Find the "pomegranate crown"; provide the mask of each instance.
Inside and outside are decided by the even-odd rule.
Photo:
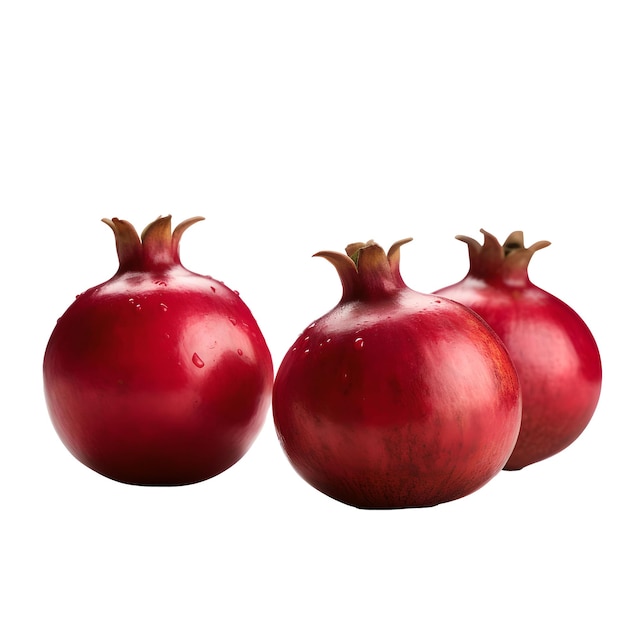
[[[179,245],[182,234],[189,226],[204,219],[203,217],[193,217],[182,222],[171,232],[171,215],[160,217],[148,224],[142,232],[140,237],[133,225],[127,221],[116,218],[109,219],[105,218],[101,220],[112,228],[114,232],[119,263],[118,273],[151,269],[176,265],[180,265]]]
[[[413,238],[405,238],[394,243],[386,254],[381,246],[370,240],[366,243],[360,242],[349,244],[345,249],[345,253],[329,251],[321,251],[312,256],[325,258],[332,263],[339,275],[343,289],[342,301],[384,296],[406,286],[400,274],[399,266],[400,254],[400,247],[404,244],[410,242]]]
[[[461,235],[455,237],[468,245],[470,265],[469,274],[474,277],[485,279],[497,279],[526,282],[528,278],[528,267],[530,260],[535,252],[550,245],[549,241],[541,240],[528,247],[524,245],[523,231],[513,231],[501,246],[496,237],[483,229],[480,230],[484,237],[484,241],[482,245],[473,238]]]

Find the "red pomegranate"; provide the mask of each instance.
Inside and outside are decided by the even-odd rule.
[[[343,295],[336,307],[307,327],[286,354],[277,373],[273,393],[273,407],[276,430],[289,461],[304,480],[323,493],[339,501],[360,508],[399,508],[431,506],[463,497],[480,488],[501,471],[518,437],[521,415],[521,398],[518,378],[507,351],[495,333],[470,309],[443,297],[419,293],[407,287],[399,273],[399,249],[406,240],[395,243],[386,254],[374,241],[347,246],[346,253],[318,252],[335,266],[343,286]]]
[[[434,292],[470,307],[490,325],[504,342],[515,365],[521,382],[523,409],[521,430],[514,450],[504,469],[515,470],[548,458],[565,449],[579,437],[590,421],[599,400],[602,376],[600,354],[595,340],[586,324],[572,308],[553,295],[533,284],[528,277],[528,264],[536,251],[549,245],[548,241],[540,241],[526,248],[521,230],[511,233],[502,246],[492,234],[482,230],[484,245],[469,237],[458,236],[469,248],[469,271],[462,281]]]

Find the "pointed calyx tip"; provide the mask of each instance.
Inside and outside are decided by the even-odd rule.
[[[193,224],[204,219],[203,217],[194,217],[183,221],[172,232],[171,225],[171,215],[161,216],[146,226],[140,236],[130,222],[115,217],[111,219],[103,218],[103,222],[110,226],[114,233],[120,266],[118,272],[145,270],[168,266],[180,265],[179,247],[181,236],[186,229]]]
[[[527,270],[530,260],[535,252],[551,244],[547,241],[539,241],[525,248],[523,231],[513,231],[501,246],[496,237],[484,229],[480,230],[484,237],[484,241],[482,245],[473,238],[457,234],[456,239],[465,242],[468,246],[470,261],[470,267],[469,274],[481,278],[488,279],[524,281],[528,280]]]
[[[413,239],[407,238],[396,242],[391,246],[387,254],[374,240],[352,243],[345,247],[345,253],[329,251],[320,251],[312,256],[325,258],[332,263],[339,275],[343,288],[343,301],[364,298],[370,298],[393,291],[405,286],[400,274],[399,267],[400,247]]]

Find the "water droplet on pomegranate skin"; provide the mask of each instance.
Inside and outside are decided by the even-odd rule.
[[[165,281],[161,280],[158,280],[154,281],[154,284],[159,286],[163,286],[163,287],[167,286],[167,283]]]
[[[236,326],[237,324],[237,320],[235,318],[231,317],[229,317],[229,320],[233,326]]]
[[[162,310],[162,311],[166,312],[168,309],[167,305],[163,303],[160,303],[160,307]]]
[[[213,286],[211,286],[211,289],[214,294],[216,292],[216,288]]]
[[[240,292],[236,290],[233,290],[233,292],[236,296],[240,296]]]
[[[237,354],[240,356],[244,355],[243,354],[243,350],[241,349],[237,349]]]
[[[364,341],[363,338],[359,337],[357,337],[354,341],[354,347],[357,349],[363,349],[364,345]]]
[[[203,368],[205,364],[203,360],[201,359],[197,353],[194,353],[192,357],[192,362],[195,366],[199,368]]]
[[[141,304],[136,304],[135,307],[137,311],[141,311],[142,307]]]

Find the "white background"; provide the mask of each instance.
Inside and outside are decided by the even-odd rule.
[[[6,625],[195,624],[624,624],[624,373],[622,213],[626,199],[626,16],[622,2],[494,2],[242,1],[220,2],[39,2],[6,0],[0,4],[0,201],[3,222],[2,365],[0,567],[3,575],[0,621]],[[404,280],[417,291],[431,291],[462,279],[468,269],[467,249],[454,235],[479,236],[483,227],[502,240],[513,230],[524,230],[527,245],[543,238],[553,243],[531,261],[531,280],[577,309],[596,337],[604,363],[604,386],[597,412],[582,437],[563,453],[520,472],[503,472],[472,496],[430,509],[364,512],[330,500],[300,480],[280,451],[269,412],[264,430],[245,458],[217,478],[185,488],[141,488],[115,483],[83,467],[66,451],[51,426],[42,396],[41,360],[54,323],[80,291],[109,278],[117,267],[113,236],[101,217],[125,218],[141,229],[160,214],[172,214],[175,223],[198,214],[208,218],[185,233],[180,253],[189,270],[213,275],[240,292],[262,328],[277,365],[302,329],[337,303],[341,288],[334,269],[312,253],[372,238],[385,247],[403,237],[415,238],[401,253]]]

